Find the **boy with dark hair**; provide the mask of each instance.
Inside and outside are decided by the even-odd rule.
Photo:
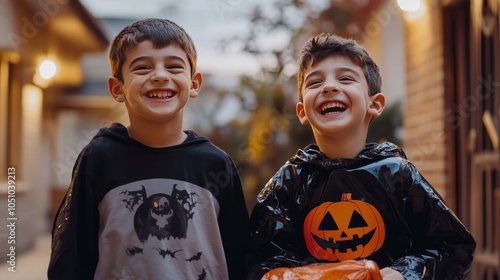
[[[244,276],[244,252],[248,233],[248,216],[238,173],[230,157],[206,139],[182,128],[184,107],[189,99],[197,96],[202,86],[202,75],[196,69],[196,51],[192,41],[184,29],[169,20],[159,19],[147,19],[138,21],[123,29],[112,42],[109,55],[112,73],[108,80],[108,88],[113,98],[127,107],[130,123],[128,127],[115,123],[109,128],[102,128],[80,154],[76,162],[70,186],[57,214],[52,234],[52,252],[48,272],[49,279],[240,279]]]
[[[324,33],[309,39],[302,49],[299,65],[298,81],[299,101],[296,107],[296,113],[301,123],[311,125],[316,142],[300,150],[282,166],[259,194],[250,218],[251,237],[247,255],[250,268],[248,279],[260,279],[267,272],[280,267],[297,267],[315,263],[368,259],[376,262],[384,279],[464,279],[469,272],[475,247],[475,241],[469,232],[446,205],[442,198],[407,159],[403,151],[393,143],[365,144],[370,121],[381,114],[385,105],[385,98],[381,92],[381,80],[378,67],[366,50],[354,41]]]

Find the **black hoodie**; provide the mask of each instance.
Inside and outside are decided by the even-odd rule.
[[[244,259],[241,252],[245,250],[248,232],[248,216],[238,173],[232,161],[227,154],[209,142],[206,138],[197,136],[193,131],[187,131],[188,138],[179,145],[163,148],[150,148],[130,138],[125,127],[115,123],[111,128],[102,128],[80,154],[75,165],[71,184],[57,214],[52,233],[52,251],[48,273],[50,279],[242,279],[244,271]]]
[[[475,241],[469,232],[446,205],[441,197],[406,158],[403,151],[392,143],[369,144],[353,159],[330,159],[320,152],[316,145],[310,145],[290,159],[279,170],[260,193],[250,219],[251,238],[247,256],[250,268],[248,279],[259,279],[268,271],[277,267],[292,267],[321,262],[335,262],[352,259],[369,259],[377,262],[379,268],[389,267],[400,272],[408,279],[464,279],[469,272],[475,247]]]

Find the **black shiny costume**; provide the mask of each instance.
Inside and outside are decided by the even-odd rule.
[[[250,271],[249,279],[259,279],[268,271],[276,267],[291,267],[333,260],[313,254],[306,243],[306,239],[324,249],[324,254],[332,256],[334,261],[345,260],[345,256],[354,255],[375,261],[380,268],[389,267],[400,272],[408,279],[464,279],[470,270],[476,244],[472,236],[436,191],[407,159],[403,151],[393,143],[369,144],[353,159],[330,159],[321,153],[316,145],[310,145],[300,151],[283,165],[260,193],[251,215],[251,230],[252,236],[247,255]],[[374,238],[373,227],[363,222],[363,213],[357,217],[365,227],[363,233],[350,236],[345,232],[339,233],[336,238],[324,238],[313,235],[313,230],[331,230],[322,237],[342,230],[334,220],[343,215],[354,216],[351,208],[339,209],[333,213],[329,212],[319,213],[329,219],[316,229],[304,224],[306,217],[324,203],[340,203],[347,193],[355,204],[371,204],[383,220],[377,226],[377,236],[383,243],[374,250],[373,245],[366,257],[366,251],[355,254],[358,250],[363,250],[369,238]],[[346,243],[352,244],[347,248],[340,248]],[[333,227],[326,228],[326,223]]]

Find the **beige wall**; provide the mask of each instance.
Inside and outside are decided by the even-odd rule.
[[[446,188],[445,159],[444,109],[444,80],[441,12],[440,2],[436,0],[424,0],[424,13],[405,14],[406,28],[407,92],[404,110],[404,123],[405,137],[404,146],[408,157],[413,162],[423,175],[438,191],[447,200]]]
[[[9,39],[8,34],[15,30],[14,22],[13,18],[14,16],[13,9],[11,1],[2,1],[1,5],[0,14],[0,50],[12,50],[12,45]]]
[[[370,18],[365,26],[361,40],[362,44],[370,52],[380,69],[382,80],[382,91],[386,98],[387,106],[398,101],[404,104],[406,91],[405,58],[405,51],[404,24],[402,12],[399,8],[396,1],[390,0],[386,0],[378,11],[372,12]]]

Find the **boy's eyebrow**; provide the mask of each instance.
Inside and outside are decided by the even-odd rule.
[[[146,60],[147,60],[150,58],[146,56],[140,56],[135,58],[129,63],[128,67],[132,66],[134,64],[139,61]]]
[[[321,72],[320,70],[315,70],[311,72],[310,72],[304,77],[304,81],[305,81],[311,76],[313,76]]]
[[[133,65],[139,61],[145,60],[149,60],[152,58],[149,56],[140,56],[135,58],[129,63],[128,67],[132,66]],[[166,56],[165,59],[175,60],[179,60],[180,61],[185,65],[186,65],[186,63],[182,57],[174,55],[169,55],[171,56]]]
[[[360,76],[360,74],[355,69],[348,67],[341,67],[337,69],[340,71],[345,72],[349,72],[356,76],[358,79]]]
[[[340,68],[335,68],[335,71],[338,72],[349,72],[356,76],[357,78],[361,77],[359,73],[354,69],[349,67],[338,67]],[[323,71],[319,70],[315,70],[311,72],[310,72],[305,76],[304,80],[306,80],[311,76],[315,75]]]

